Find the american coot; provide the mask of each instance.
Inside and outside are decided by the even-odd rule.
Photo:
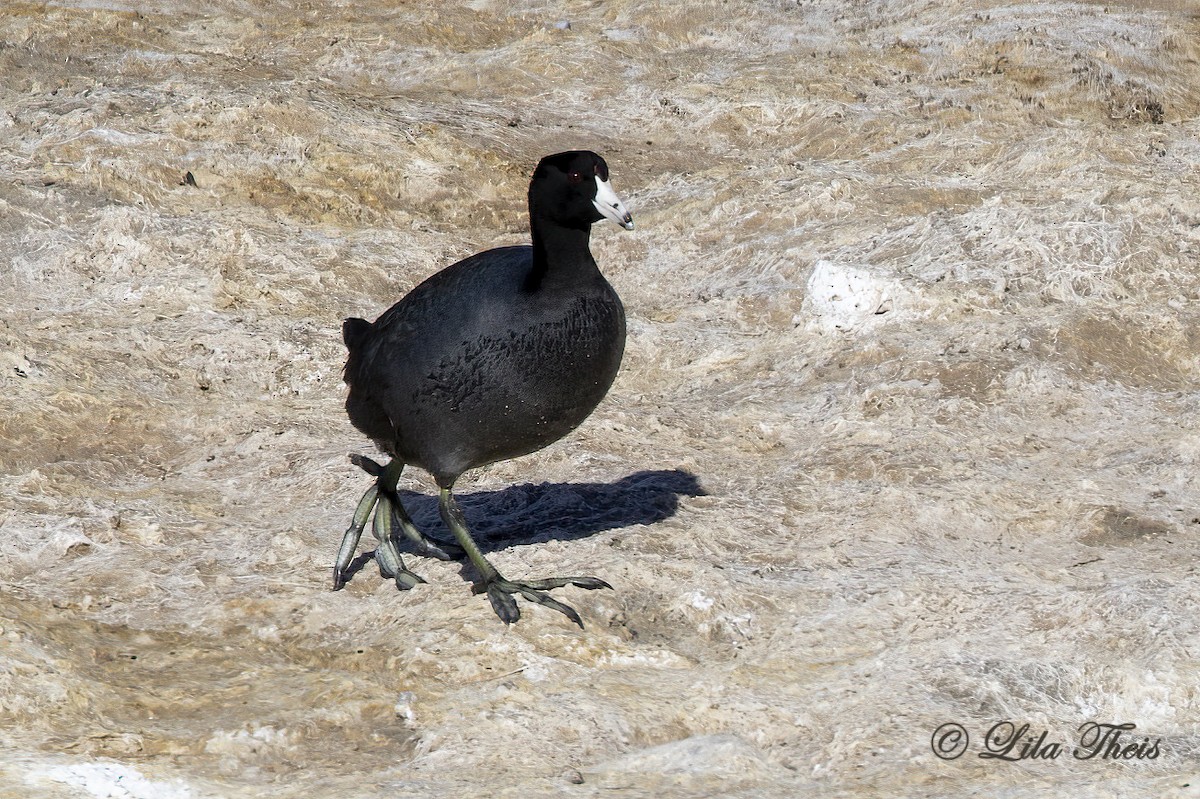
[[[424,580],[406,568],[398,548],[397,527],[423,554],[450,560],[450,545],[440,546],[417,530],[395,493],[404,465],[412,464],[431,472],[440,489],[439,505],[442,518],[481,578],[474,592],[486,592],[499,619],[511,624],[521,617],[514,594],[561,612],[582,628],[578,612],[544,592],[569,584],[588,589],[612,587],[595,577],[563,577],[520,582],[507,580],[489,563],[471,537],[451,490],[459,477],[469,469],[534,452],[559,439],[583,422],[605,395],[619,368],[626,336],[623,305],[598,268],[588,246],[591,226],[605,217],[630,230],[634,221],[610,186],[607,162],[592,151],[574,151],[547,156],[535,168],[528,192],[532,245],[489,249],[458,262],[426,279],[373,323],[355,317],[344,320],[343,337],[349,353],[343,376],[350,389],[345,405],[351,422],[393,459],[385,467],[358,455],[351,459],[378,479],[361,498],[334,565],[334,589],[341,588],[362,532],[374,508],[373,534],[380,540],[375,554],[382,573],[405,591]]]

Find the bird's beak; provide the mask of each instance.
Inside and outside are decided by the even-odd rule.
[[[621,200],[614,191],[608,181],[601,180],[598,175],[596,179],[597,187],[596,195],[593,202],[596,209],[605,217],[615,222],[628,230],[632,230],[634,226],[632,218]]]

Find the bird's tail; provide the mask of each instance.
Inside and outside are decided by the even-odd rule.
[[[343,378],[347,384],[351,383],[353,376],[357,374],[359,364],[363,356],[362,345],[373,325],[364,319],[351,317],[344,320],[342,327],[343,340],[348,350],[348,356],[343,372]]]

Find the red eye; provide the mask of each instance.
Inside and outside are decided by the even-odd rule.
[[[578,184],[582,182],[583,176],[581,172],[577,170],[571,171],[568,175],[568,179],[569,183],[573,184]]]

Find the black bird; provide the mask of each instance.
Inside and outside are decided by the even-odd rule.
[[[398,498],[395,485],[408,463],[431,472],[440,489],[439,506],[442,518],[480,577],[474,592],[486,592],[495,612],[507,625],[521,616],[513,594],[560,611],[582,628],[578,612],[544,592],[570,584],[587,589],[612,588],[596,577],[563,577],[519,582],[506,579],[487,561],[472,538],[451,489],[466,470],[534,452],[562,438],[584,421],[606,394],[619,369],[626,335],[624,312],[620,299],[601,273],[589,249],[590,226],[606,218],[633,230],[633,219],[611,187],[607,162],[592,151],[571,151],[545,157],[535,168],[528,193],[532,245],[497,248],[473,255],[429,277],[374,322],[348,317],[342,326],[348,357],[343,376],[350,389],[345,405],[351,422],[393,459],[384,467],[359,455],[351,459],[378,479],[361,499],[334,565],[334,589],[340,588],[366,522],[375,508],[372,530],[380,542],[375,554],[382,573],[405,591],[424,580],[406,568],[399,552],[396,526],[424,554],[448,560],[452,554],[417,530]]]

